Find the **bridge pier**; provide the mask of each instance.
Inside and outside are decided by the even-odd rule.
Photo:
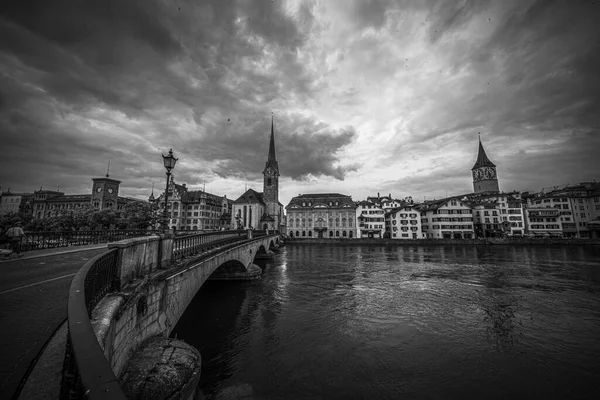
[[[242,281],[260,279],[262,272],[261,268],[255,264],[251,264],[247,271],[235,271],[223,269],[219,269],[214,272],[207,280],[222,281]]]
[[[128,362],[120,380],[123,390],[128,399],[149,399],[190,400],[194,399],[201,373],[201,357],[198,350],[182,341],[175,339],[170,339],[159,336],[149,339],[136,351]]]
[[[257,253],[255,257],[255,259],[263,260],[264,259],[271,259],[274,257],[274,253],[272,250],[268,250],[264,253]]]

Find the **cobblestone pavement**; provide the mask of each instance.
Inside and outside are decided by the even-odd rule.
[[[0,335],[0,399],[11,399],[31,363],[54,331],[66,317],[67,308],[68,290],[73,276],[89,259],[107,250],[105,248],[95,249],[51,255],[46,253],[44,257],[37,257],[33,254],[28,254],[20,259],[0,263]]]

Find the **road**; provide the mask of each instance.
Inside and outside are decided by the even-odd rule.
[[[103,248],[65,254],[53,255],[42,258],[23,259],[0,263],[0,399],[11,399],[31,363],[54,331],[67,316],[68,289],[73,276],[88,260],[107,250]]]

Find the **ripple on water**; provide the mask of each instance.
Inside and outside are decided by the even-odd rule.
[[[219,337],[216,353],[222,356],[204,359],[202,385],[204,393],[253,398],[497,398],[582,398],[597,387],[600,347],[596,338],[600,335],[600,252],[589,249],[533,248],[498,246],[479,248],[445,246],[421,248],[326,246],[287,246],[265,270],[260,284],[243,286],[243,300],[225,305],[229,288],[202,299],[202,289],[197,300],[203,304],[194,316],[200,320],[209,318],[207,313],[226,313],[231,321],[219,325],[206,335],[194,329],[178,332],[178,336],[200,348]]]

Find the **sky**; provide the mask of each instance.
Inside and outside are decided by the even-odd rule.
[[[262,192],[262,172],[267,158],[271,118],[275,121],[276,151],[280,169],[280,200],[285,206],[294,195],[336,191],[360,200],[376,194],[429,199],[472,192],[471,169],[477,157],[479,131],[488,156],[497,166],[501,191],[530,190],[600,178],[600,1],[520,1],[236,0],[106,0],[78,2],[66,0],[23,0],[3,6],[0,12],[0,180],[2,191],[31,192],[41,187],[76,194],[91,193],[92,178],[104,176],[110,160],[110,177],[121,180],[120,195],[147,198],[154,183],[156,195],[164,186],[166,178],[161,156],[171,148],[179,160],[174,170],[175,182],[235,199],[248,187]]]

